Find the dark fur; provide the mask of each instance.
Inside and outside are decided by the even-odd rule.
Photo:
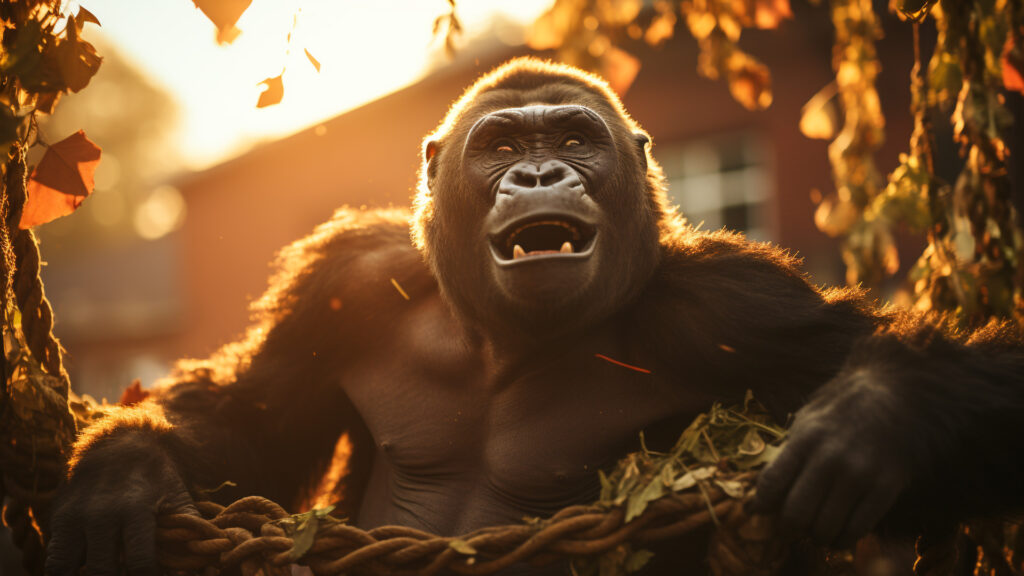
[[[473,120],[490,111],[538,102],[585,104],[608,120],[622,156],[610,189],[634,191],[605,205],[628,221],[622,264],[606,302],[586,302],[593,308],[552,333],[602,327],[620,359],[676,381],[675,394],[704,402],[739,399],[750,388],[782,418],[810,401],[797,421],[816,441],[778,466],[815,470],[815,463],[874,474],[870,465],[897,467],[910,462],[908,484],[887,523],[905,533],[1019,506],[1024,473],[1016,446],[1024,434],[1024,355],[1018,334],[999,323],[972,334],[958,332],[938,320],[876,307],[852,289],[820,290],[807,280],[797,259],[769,244],[753,243],[734,233],[694,231],[666,205],[660,168],[642,147],[633,146],[641,132],[603,82],[579,72],[528,60],[513,63],[481,80],[460,100],[427,145],[415,218],[402,211],[339,211],[333,219],[280,254],[280,271],[255,309],[255,322],[245,338],[205,361],[184,362],[144,405],[115,414],[102,427],[88,431],[78,443],[69,492],[83,501],[85,488],[102,493],[89,463],[121,458],[120,451],[105,449],[115,438],[134,448],[155,437],[191,489],[215,487],[227,479],[239,484],[214,495],[220,501],[255,492],[295,507],[321,475],[340,434],[349,432],[354,446],[343,506],[356,519],[374,459],[384,454],[338,381],[346,366],[390,343],[442,294],[465,329],[467,351],[487,341],[515,342],[529,326],[513,316],[467,259],[463,242],[489,206],[485,197],[458,188],[458,147]],[[438,379],[461,374],[444,351],[420,359],[411,351],[392,358],[395,363],[412,363]],[[900,451],[862,459],[848,446],[899,447]],[[537,355],[532,370],[547,370],[550,362],[576,362],[571,349],[564,357]],[[680,432],[690,413],[671,420],[665,442]],[[606,370],[585,353],[581,370]],[[606,378],[641,378],[609,366]],[[73,563],[62,556],[50,564],[57,574]],[[480,353],[480,371],[502,358]],[[392,285],[393,278],[409,296],[407,301]]]

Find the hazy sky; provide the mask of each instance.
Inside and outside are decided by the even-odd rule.
[[[447,0],[255,0],[238,23],[243,34],[231,45],[217,46],[214,25],[188,0],[78,0],[101,20],[101,30],[90,26],[85,38],[102,38],[177,100],[181,110],[180,151],[188,168],[198,169],[220,162],[260,140],[283,136],[314,124],[418,80],[441,43],[431,37],[433,20],[448,11]],[[491,17],[500,14],[517,22],[529,22],[550,5],[551,0],[461,0],[458,12],[470,36],[480,31]],[[263,79],[278,75],[285,65],[285,96],[281,104],[263,109],[255,108]],[[301,8],[288,55],[286,40],[297,8]],[[319,74],[305,57],[307,48],[323,65]]]

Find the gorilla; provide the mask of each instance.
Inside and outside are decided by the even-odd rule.
[[[68,479],[51,520],[47,574],[159,573],[153,532],[157,508],[193,509],[192,500],[229,480],[235,484],[212,495],[221,501],[256,493],[295,507],[323,473],[340,435],[347,434],[352,447],[341,507],[357,526],[404,525],[448,536],[552,513],[565,506],[593,501],[600,491],[597,472],[638,447],[641,431],[651,447],[668,447],[689,421],[715,401],[739,401],[748,388],[778,416],[797,413],[786,449],[762,475],[751,511],[779,514],[783,528],[827,544],[849,542],[877,528],[910,534],[1019,505],[1024,465],[1015,448],[1024,431],[1024,346],[1012,327],[995,323],[971,334],[948,323],[874,305],[857,289],[818,289],[788,252],[732,232],[694,230],[666,201],[664,176],[651,154],[651,141],[603,80],[569,66],[518,58],[482,77],[456,102],[437,129],[425,139],[415,210],[341,211],[309,236],[284,249],[268,291],[255,305],[254,323],[243,338],[205,360],[184,362],[140,405],[115,412],[83,433],[69,463]],[[649,570],[702,570],[702,547],[683,543],[657,556]]]

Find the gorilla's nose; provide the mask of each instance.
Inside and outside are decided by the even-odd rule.
[[[531,162],[522,162],[512,167],[504,176],[499,186],[499,193],[513,195],[523,192],[538,191],[542,189],[559,191],[571,189],[582,184],[577,174],[568,166],[562,162],[554,160],[548,160],[538,165]]]

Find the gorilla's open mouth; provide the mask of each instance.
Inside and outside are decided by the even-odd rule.
[[[520,220],[509,225],[500,233],[492,237],[492,247],[497,259],[504,263],[532,259],[543,256],[554,257],[584,257],[589,255],[593,247],[596,231],[594,227],[574,219],[561,216],[545,216],[531,219],[526,221]]]

